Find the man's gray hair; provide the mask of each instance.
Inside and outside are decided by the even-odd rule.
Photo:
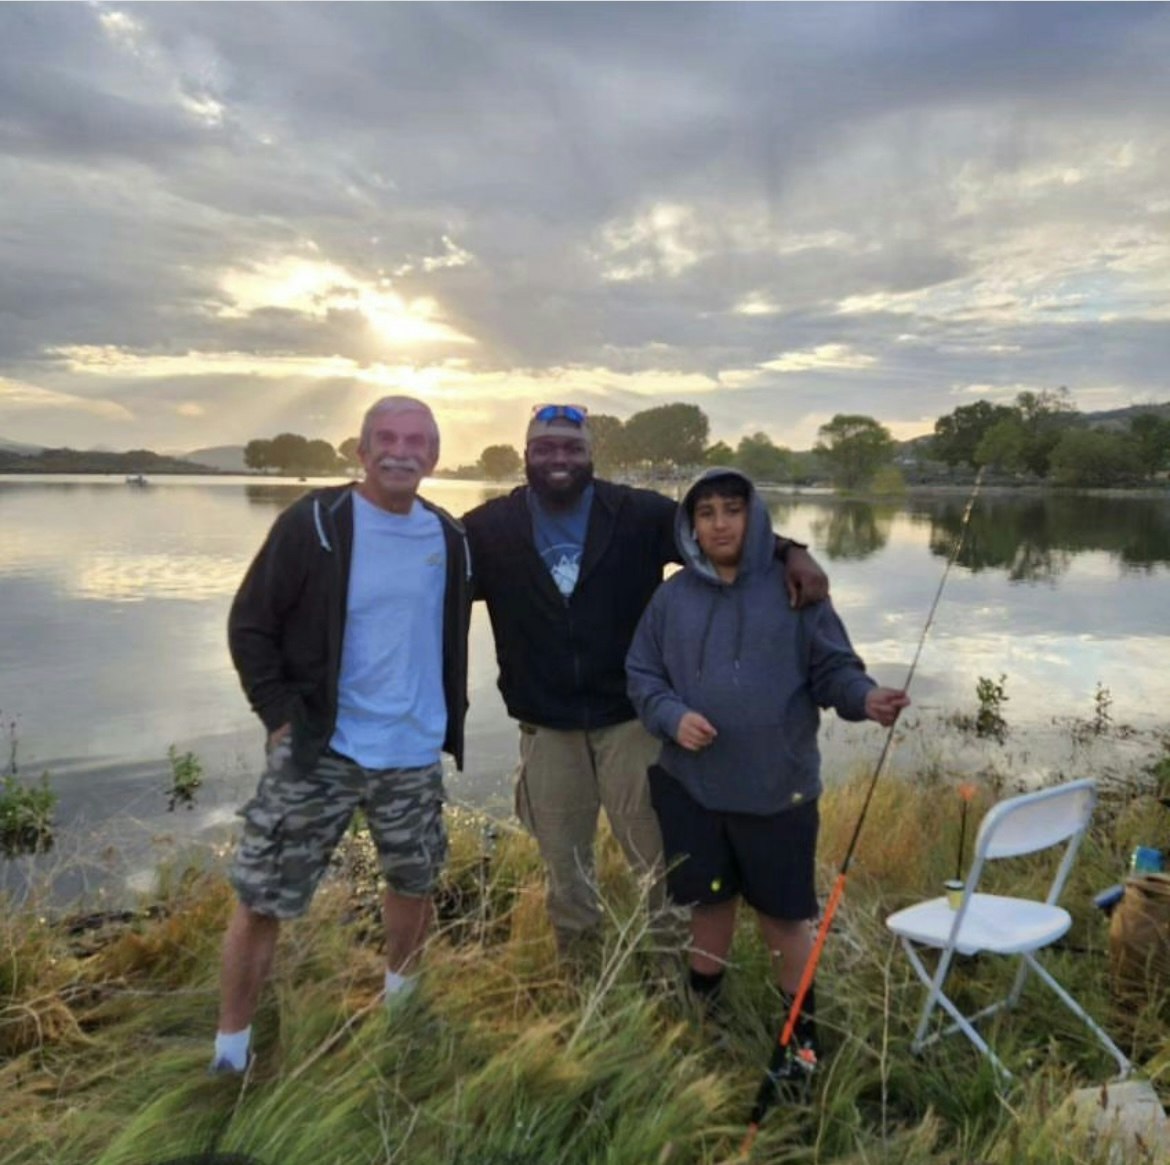
[[[439,452],[440,441],[438,425],[430,408],[425,402],[408,396],[394,395],[384,397],[375,402],[365,413],[362,423],[359,440],[359,450],[367,450],[371,431],[375,417],[384,413],[420,412],[425,414],[430,422],[432,454],[437,460]]]

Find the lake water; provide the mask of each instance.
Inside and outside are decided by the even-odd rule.
[[[115,478],[0,477],[0,721],[22,777],[51,772],[65,826],[56,854],[71,892],[106,884],[112,871],[148,869],[167,848],[222,831],[253,784],[262,734],[242,695],[224,644],[227,612],[239,580],[277,513],[309,486],[297,482],[248,478],[159,478],[140,488]],[[997,494],[979,498],[966,549],[952,572],[914,680],[915,709],[904,721],[899,763],[959,769],[1054,770],[1104,761],[1066,748],[1070,718],[1092,718],[1098,684],[1108,690],[1112,718],[1143,730],[1135,740],[1110,742],[1109,764],[1125,751],[1130,764],[1168,722],[1170,631],[1170,498]],[[884,683],[902,684],[961,520],[966,496],[949,492],[882,506],[812,494],[769,496],[775,528],[807,542],[831,575],[833,596],[870,671]],[[496,690],[490,626],[478,603],[472,629],[467,771],[448,781],[453,800],[506,815],[516,737]],[[940,729],[949,712],[974,712],[976,680],[1007,675],[1005,715],[1013,732],[1005,746],[969,741]],[[880,730],[825,719],[826,779],[872,761],[880,744]],[[194,813],[167,813],[168,749],[198,755],[207,780]],[[474,482],[428,482],[425,494],[457,515],[502,489]]]

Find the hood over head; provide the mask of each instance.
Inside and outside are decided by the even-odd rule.
[[[712,582],[722,583],[717,573],[700,548],[693,531],[692,511],[694,495],[700,485],[718,478],[734,477],[746,484],[748,491],[748,513],[743,551],[739,569],[741,574],[758,572],[767,568],[774,557],[775,541],[770,515],[750,478],[739,470],[731,467],[711,467],[698,476],[690,485],[678,508],[675,519],[675,542],[684,563]]]

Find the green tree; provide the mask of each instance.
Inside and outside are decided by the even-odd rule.
[[[1025,468],[1024,453],[1028,438],[1021,417],[1013,411],[1012,415],[993,424],[984,434],[977,447],[975,456],[977,464],[990,466],[1009,471],[1018,471]]]
[[[809,485],[815,483],[823,473],[816,454],[811,450],[799,450],[792,452],[790,460],[793,482],[799,485]]]
[[[709,434],[709,421],[705,414],[695,405],[676,403],[652,408],[635,414],[626,421],[623,430],[624,452],[627,464],[646,463],[664,467],[675,467],[702,464]]]
[[[245,464],[251,469],[264,469],[274,467],[271,458],[272,441],[258,438],[249,441],[245,446],[244,455]]]
[[[359,437],[350,437],[342,441],[337,450],[339,456],[348,466],[355,467],[360,464],[358,455]]]
[[[337,471],[341,466],[337,452],[333,445],[323,439],[314,439],[307,441],[305,449],[305,459],[300,468],[307,473],[332,473]]]
[[[522,459],[514,447],[507,444],[498,444],[485,447],[477,462],[479,471],[483,476],[491,480],[499,480],[517,475],[522,467]]]
[[[880,468],[893,460],[895,445],[892,436],[885,427],[869,416],[838,414],[818,430],[819,439],[813,449],[826,465],[836,486],[845,490],[855,490],[868,484]]]
[[[308,440],[302,435],[290,433],[280,433],[270,442],[269,464],[285,473],[301,469],[307,463]]]
[[[1047,390],[1037,393],[1026,391],[1017,395],[1016,402],[1026,436],[1022,452],[1023,468],[1040,477],[1048,476],[1050,468],[1050,459],[1064,432],[1080,423],[1080,417],[1070,400],[1067,387],[1055,391]]]
[[[285,473],[334,473],[343,466],[334,445],[322,439],[309,440],[299,434],[283,433],[270,440],[254,439],[246,444],[244,452],[245,464],[254,469],[276,469]]]
[[[1057,484],[1080,487],[1103,487],[1123,484],[1131,480],[1136,472],[1131,442],[1125,436],[1100,429],[1069,429],[1062,434],[1049,459],[1051,479]]]
[[[969,405],[961,406],[935,422],[932,452],[936,458],[953,467],[964,463],[976,468],[982,465],[977,452],[980,443],[987,432],[998,422],[1010,419],[1018,414],[1011,406],[992,404],[986,401],[978,401]]]
[[[1164,418],[1153,412],[1137,414],[1130,423],[1130,434],[1133,440],[1137,468],[1143,476],[1150,477],[1170,468],[1170,418]]]
[[[729,466],[734,463],[735,452],[725,441],[719,441],[707,448],[704,453],[703,461],[706,466]]]
[[[787,449],[775,445],[767,434],[758,432],[740,439],[734,458],[734,464],[755,481],[777,481],[788,480],[792,475],[791,456]]]
[[[624,426],[619,418],[604,414],[590,415],[588,423],[592,442],[592,458],[596,471],[603,476],[614,472],[626,464],[624,449]]]

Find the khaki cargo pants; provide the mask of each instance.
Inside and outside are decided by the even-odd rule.
[[[661,832],[650,800],[647,769],[657,758],[661,746],[636,719],[621,724],[592,730],[557,730],[522,724],[516,792],[516,814],[537,841],[549,878],[547,909],[562,954],[586,933],[596,932],[601,920],[594,864],[594,844],[600,808],[604,807],[612,831],[636,875],[652,878],[648,901],[653,916],[660,914],[665,902]]]

